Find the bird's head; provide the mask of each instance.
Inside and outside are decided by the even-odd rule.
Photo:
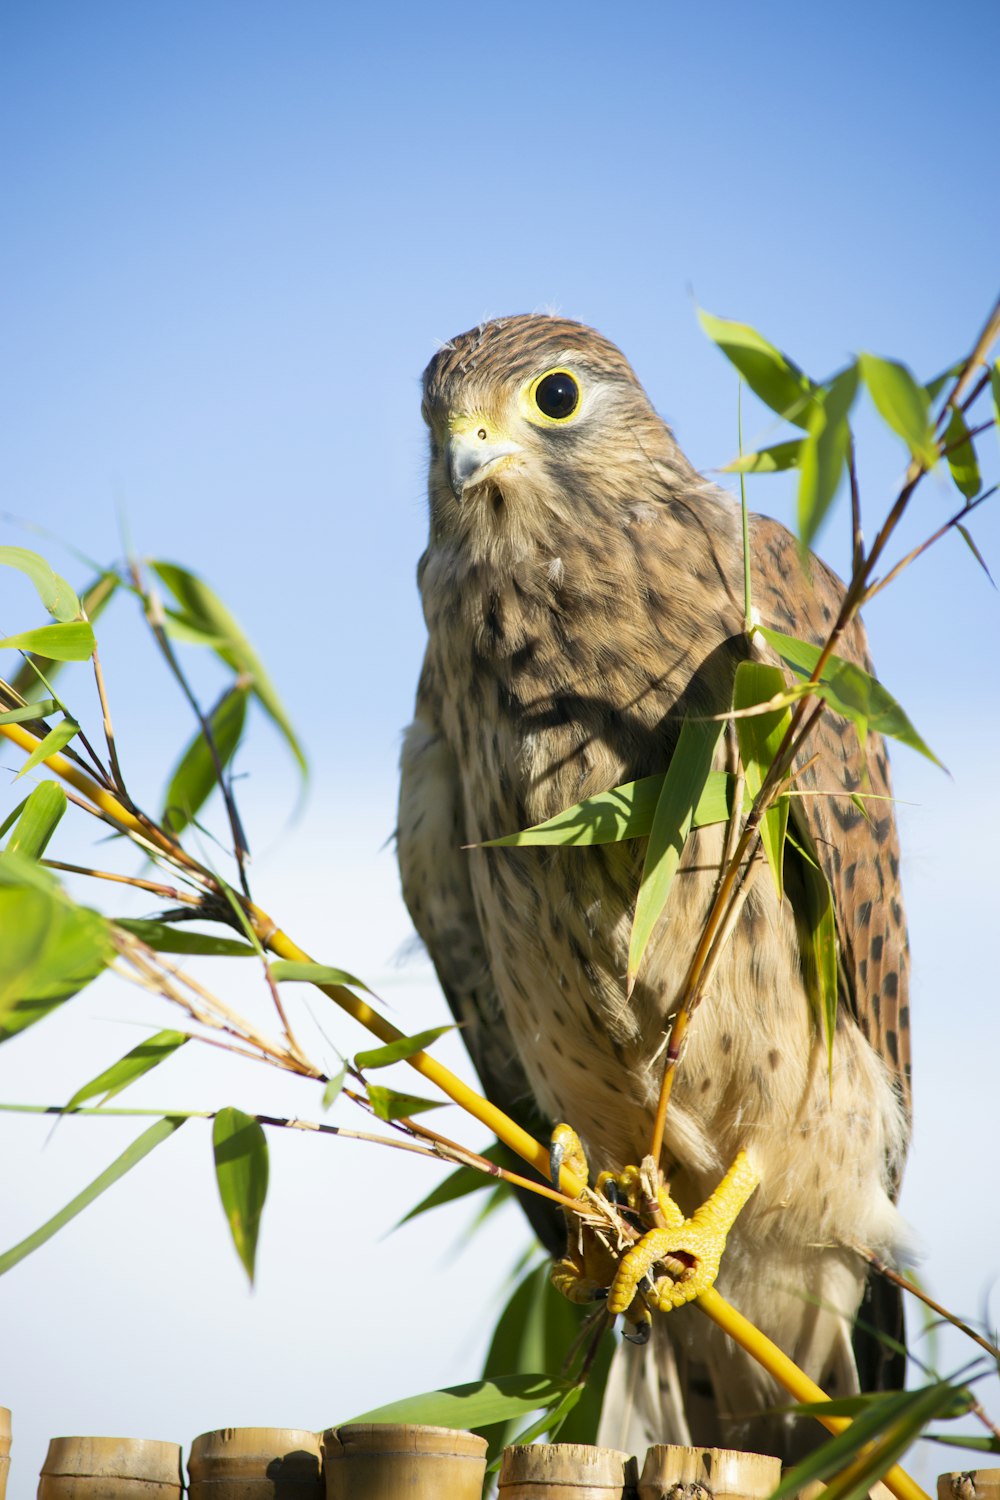
[[[498,543],[518,550],[546,537],[553,525],[585,526],[608,521],[609,509],[652,497],[660,464],[677,460],[678,450],[619,349],[585,325],[554,317],[525,315],[491,321],[463,334],[443,346],[425,371],[423,413],[431,432],[430,493],[433,530],[439,538],[455,536],[493,551]]]

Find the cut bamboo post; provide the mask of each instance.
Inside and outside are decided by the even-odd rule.
[[[1000,1467],[959,1472],[948,1472],[940,1474],[937,1481],[938,1500],[1000,1500]]]
[[[193,1441],[188,1462],[189,1500],[323,1500],[324,1490],[321,1469],[321,1451],[318,1436],[310,1430],[270,1428],[224,1428],[201,1434]]]
[[[466,1431],[424,1425],[355,1423],[327,1430],[323,1442],[326,1500],[480,1500],[485,1472],[487,1440]]]
[[[11,1415],[10,1410],[4,1407],[0,1407],[0,1500],[5,1500],[10,1461],[11,1435]]]
[[[780,1459],[771,1456],[724,1449],[686,1447],[677,1445],[655,1445],[648,1450],[638,1485],[639,1500],[766,1500],[778,1485],[781,1477]]]
[[[638,1474],[637,1460],[630,1455],[614,1449],[577,1444],[523,1444],[509,1446],[504,1451],[499,1476],[499,1500],[626,1500],[634,1495]]]
[[[41,1472],[36,1500],[180,1500],[182,1493],[181,1450],[177,1444],[153,1440],[77,1436],[52,1438]]]

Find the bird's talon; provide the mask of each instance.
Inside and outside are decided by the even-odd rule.
[[[693,1300],[714,1285],[729,1230],[760,1179],[744,1153],[740,1152],[714,1193],[690,1218],[685,1220],[671,1200],[668,1227],[652,1229],[621,1258],[609,1295],[608,1310],[614,1315],[625,1312],[648,1281],[655,1266],[665,1262],[671,1271],[679,1267],[679,1275],[661,1276],[650,1284],[649,1298],[661,1312]]]
[[[649,1341],[652,1326],[650,1322],[644,1322],[637,1325],[633,1333],[623,1329],[623,1338],[628,1341],[640,1347],[646,1345]]]
[[[558,1188],[561,1169],[564,1165],[585,1184],[589,1179],[589,1168],[582,1144],[575,1130],[567,1124],[559,1124],[553,1130],[550,1142],[550,1169],[552,1185]]]

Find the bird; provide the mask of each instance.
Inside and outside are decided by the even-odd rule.
[[[422,413],[429,431],[429,539],[417,572],[428,636],[413,720],[403,737],[397,839],[403,896],[490,1100],[536,1133],[564,1122],[577,1133],[592,1169],[617,1173],[647,1153],[668,1040],[683,984],[725,859],[725,825],[693,828],[631,993],[626,982],[630,932],[646,840],[575,847],[483,847],[487,841],[543,822],[586,798],[666,769],[685,718],[726,714],[741,661],[778,661],[762,636],[746,631],[741,510],[733,495],[695,471],[619,349],[596,330],[560,316],[531,314],[490,319],[440,346],[424,372]],[[907,937],[886,745],[826,710],[797,762],[783,894],[766,875],[753,881],[687,1036],[668,1109],[661,1166],[682,1218],[708,1199],[740,1152],[751,1162],[756,1188],[731,1227],[716,1287],[833,1397],[900,1382],[901,1307],[898,1289],[871,1276],[858,1244],[889,1260],[903,1252],[908,1232],[896,1206],[911,1124]],[[812,1447],[814,1423],[787,1413],[788,1395],[697,1309],[686,1305],[658,1319],[650,1347],[616,1354],[599,1441],[680,1442],[750,1448],[792,1461]],[[843,583],[774,519],[750,514],[747,530],[754,620],[774,630],[820,645],[838,616]],[[803,847],[812,848],[831,889],[838,948],[837,1014],[831,1054],[809,993]],[[866,636],[857,618],[842,632],[837,653],[872,671]],[[553,1255],[561,1249],[538,1199],[529,1215]],[[725,732],[715,763],[734,772],[734,734]]]

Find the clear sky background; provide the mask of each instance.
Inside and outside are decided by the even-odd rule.
[[[237,614],[274,674],[314,765],[306,811],[289,830],[296,779],[282,744],[260,720],[238,762],[259,900],[317,957],[364,974],[411,1031],[446,1018],[426,960],[398,961],[410,938],[391,849],[400,729],[409,717],[424,635],[413,575],[426,530],[418,375],[440,341],[491,314],[552,308],[595,325],[621,346],[696,465],[717,468],[736,450],[736,376],[697,328],[695,304],[752,323],[820,378],[860,347],[905,359],[925,379],[968,349],[998,290],[995,76],[1000,19],[994,0],[973,0],[949,19],[925,4],[716,6],[372,5],[10,2],[0,12],[3,230],[0,236],[0,509],[48,528],[102,562],[120,557],[119,514],[137,552],[199,568]],[[215,1199],[208,1130],[193,1122],[0,1285],[0,1401],[15,1411],[11,1500],[30,1495],[50,1434],[116,1433],[182,1440],[223,1424],[321,1426],[402,1394],[475,1377],[496,1309],[495,1289],[525,1241],[517,1215],[507,1211],[459,1254],[471,1211],[462,1205],[387,1238],[388,1226],[437,1179],[437,1169],[371,1148],[272,1132],[272,1190],[262,1233],[257,1291],[248,1294]],[[996,791],[998,597],[958,537],[950,537],[867,616],[879,673],[950,768],[950,780],[903,749],[894,756],[914,957],[915,1145],[903,1200],[933,1290],[974,1318],[1000,1265],[996,1159],[998,824]],[[170,1015],[107,979],[0,1053],[0,1099],[57,1103]],[[60,1206],[139,1132],[135,1123],[64,1121],[46,1148],[49,1123],[0,1116],[0,1249],[17,1241]],[[123,598],[99,632],[125,768],[139,800],[156,805],[190,722]],[[316,1090],[189,1048],[128,1096],[137,1104],[318,1114]],[[862,484],[870,535],[903,468],[903,451],[861,411]],[[0,634],[39,622],[30,588],[8,573],[0,578]],[[914,506],[913,541],[950,513],[954,497],[931,480]],[[87,568],[7,518],[0,542],[39,547],[79,585]],[[751,505],[789,519],[792,489],[764,478],[751,483]],[[359,1029],[313,1000],[312,1013],[342,1052],[364,1044]],[[971,528],[995,572],[1000,563],[998,510],[985,507]],[[843,570],[849,532],[842,507],[821,536],[820,551]],[[747,444],[773,439],[768,414],[749,401],[743,419]],[[60,834],[62,854],[92,854],[90,826]],[[243,971],[218,982],[240,1003],[258,1003]],[[207,702],[221,681],[210,664],[188,653]],[[965,1461],[939,1448],[922,1461],[922,1477]],[[954,1369],[971,1347],[946,1340],[940,1363]],[[93,712],[83,672],[70,701]],[[996,439],[982,439],[987,468],[996,471]],[[460,1046],[447,1040],[440,1055],[460,1067]],[[982,1389],[997,1418],[997,1382]]]

